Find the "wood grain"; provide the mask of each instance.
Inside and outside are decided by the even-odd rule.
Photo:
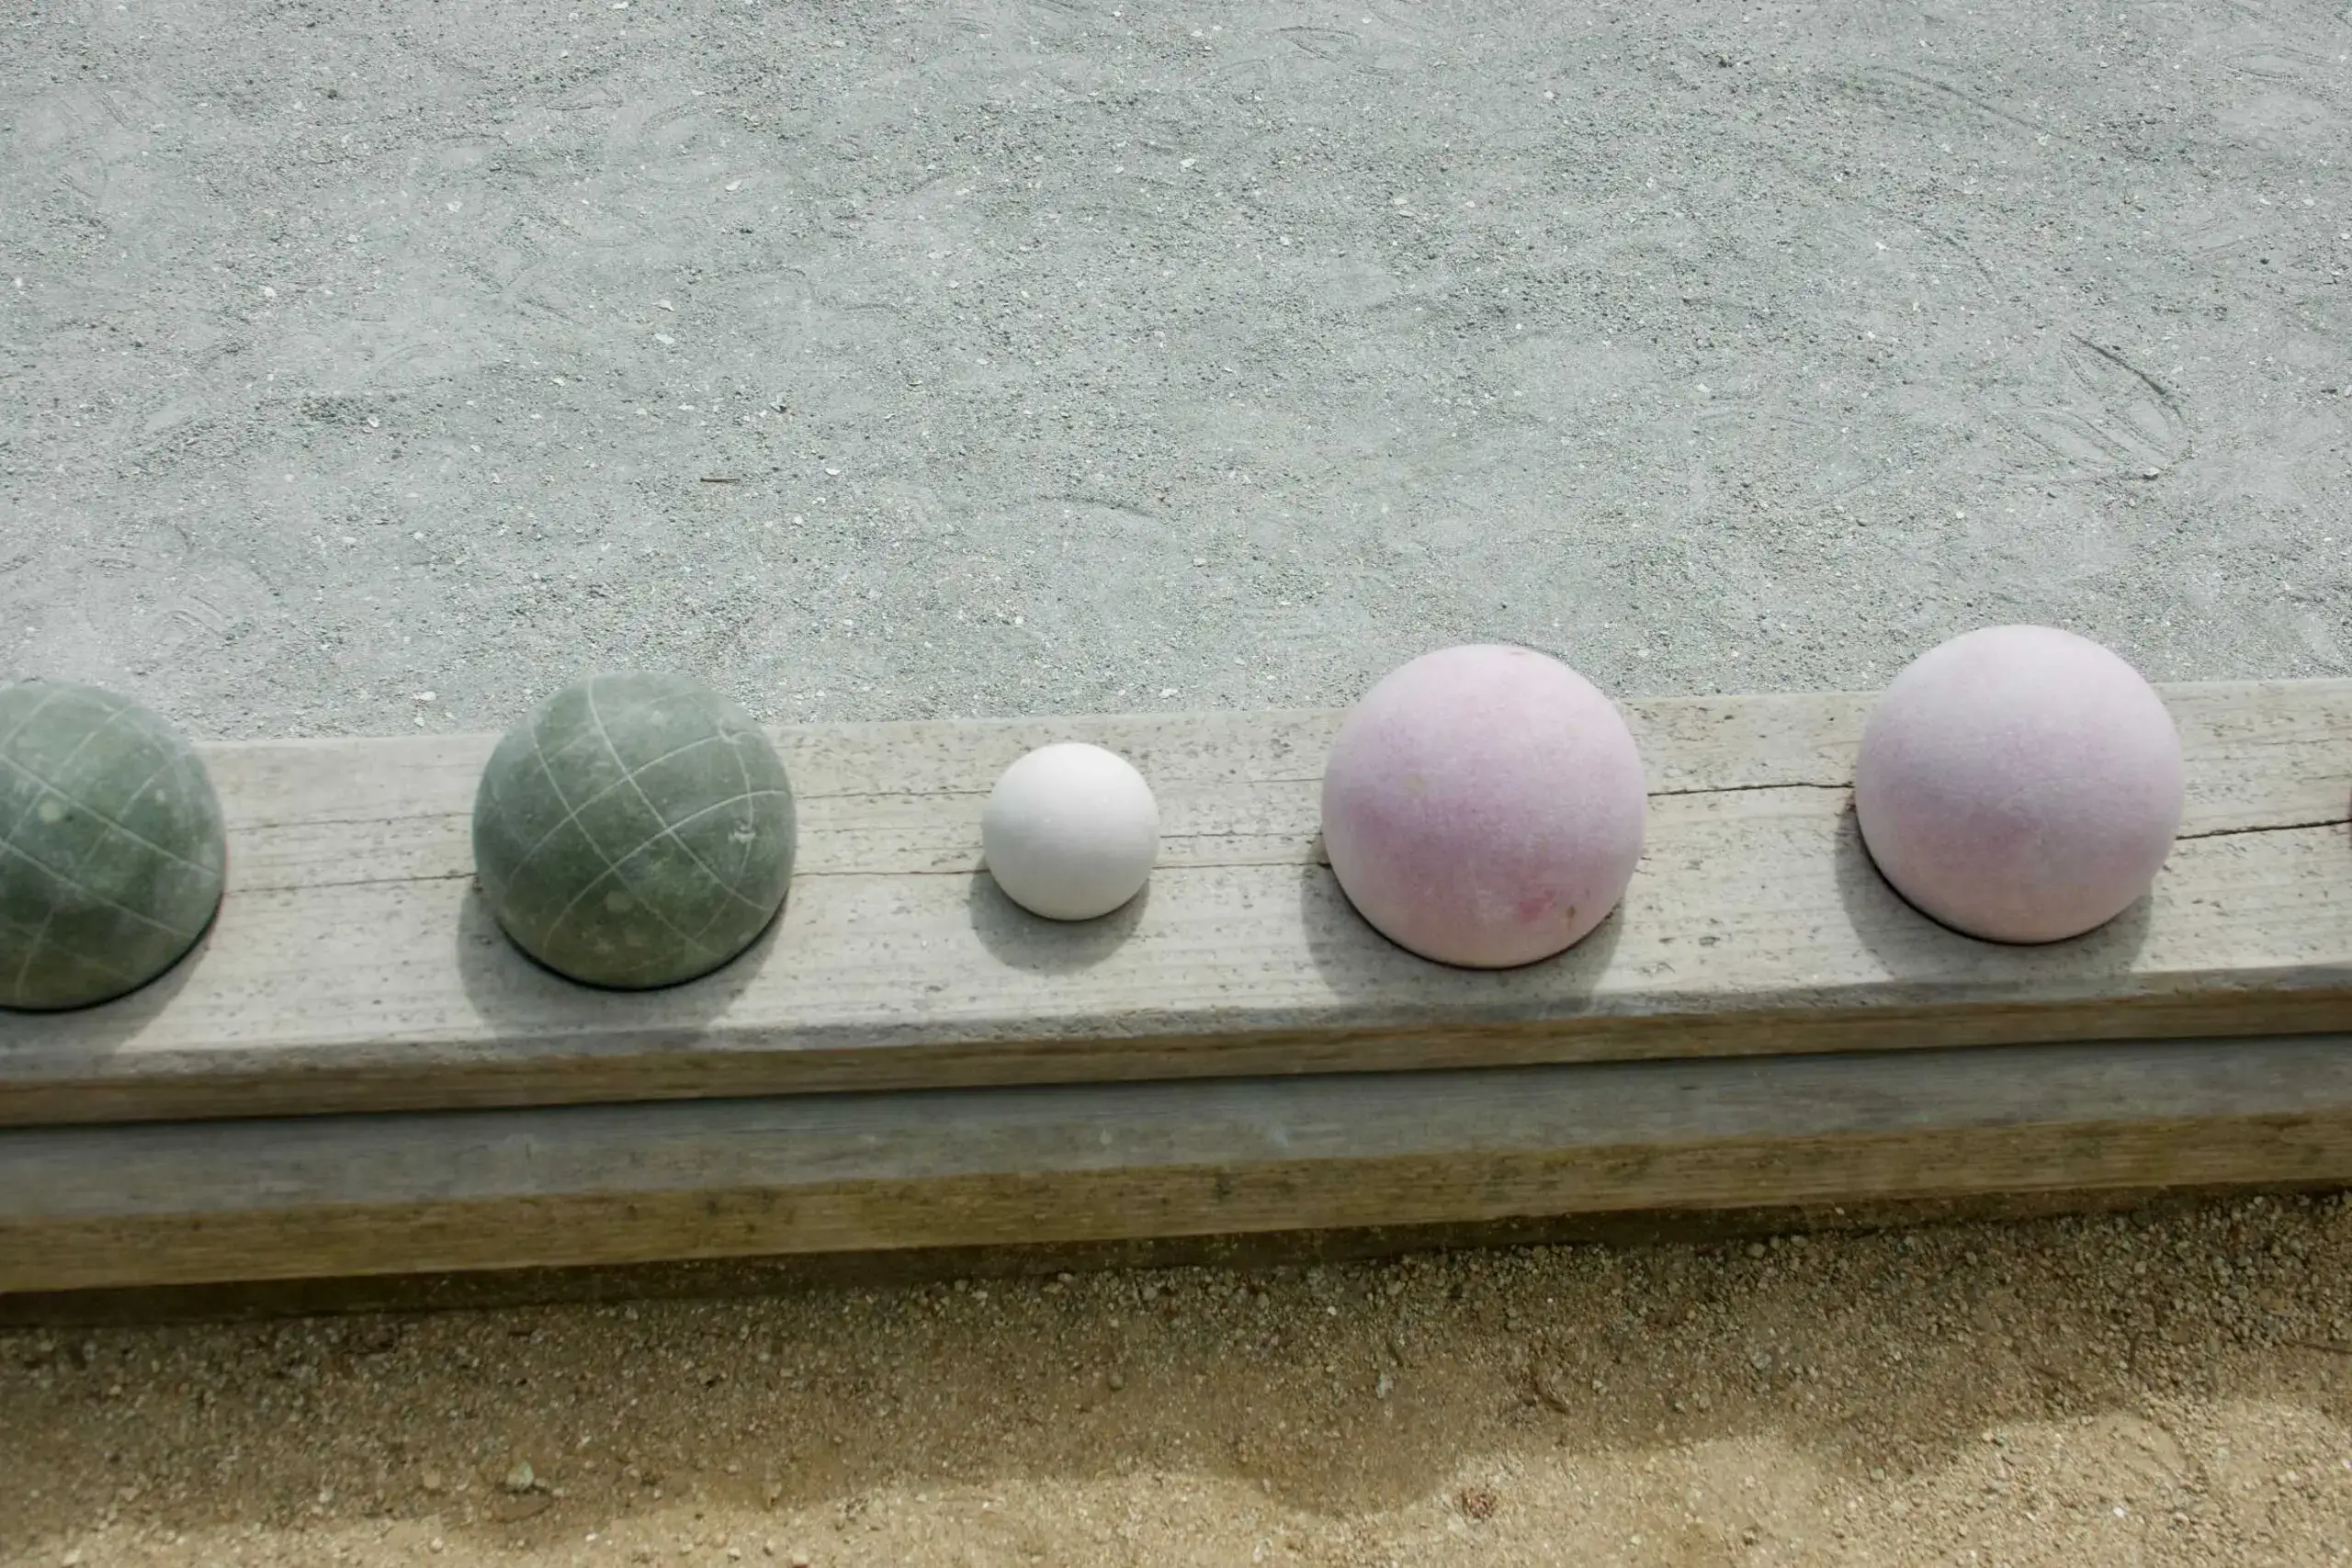
[[[1721,1208],[1663,1208],[1521,1216],[1487,1221],[1040,1243],[1017,1242],[858,1252],[761,1254],[752,1257],[193,1282],[0,1292],[0,1333],[21,1328],[73,1329],[171,1323],[246,1321],[358,1314],[480,1311],[556,1304],[749,1298],[816,1288],[841,1291],[1113,1270],[1189,1269],[1259,1271],[1430,1253],[1532,1247],[1597,1246],[1630,1250],[1665,1246],[1712,1247],[1801,1233],[1816,1235],[1936,1225],[2015,1224],[2067,1215],[2131,1213],[2148,1218],[2254,1196],[2334,1196],[2340,1181],[2079,1189]]]
[[[1910,911],[1876,877],[1853,829],[1848,782],[1868,697],[1815,693],[1632,704],[1653,790],[1645,858],[1622,910],[1569,955],[1508,975],[1454,972],[1394,950],[1354,917],[1317,854],[1318,773],[1338,714],[1244,714],[813,728],[776,731],[801,800],[801,867],[785,915],[760,948],[712,978],[661,994],[592,993],[539,972],[508,948],[471,896],[468,814],[488,737],[209,746],[205,750],[232,825],[231,897],[198,953],[158,985],[107,1008],[57,1018],[0,1013],[0,1125],[577,1102],[878,1089],[1418,1068],[2096,1039],[2247,1035],[2352,1028],[2352,681],[2167,687],[2189,757],[2191,800],[2182,840],[2153,897],[2091,937],[2042,949],[1999,948],[1952,934]],[[978,809],[998,770],[1035,743],[1091,739],[1134,757],[1163,803],[1164,852],[1144,899],[1102,922],[1056,927],[1013,909],[978,870]]]
[[[2102,1043],[1123,1085],[1086,1085],[0,1132],[0,1292],[451,1270],[1495,1222],[1523,1216],[1833,1203],[2109,1189],[2305,1184],[2352,1179],[2352,1040],[2313,1036],[2213,1043]]]

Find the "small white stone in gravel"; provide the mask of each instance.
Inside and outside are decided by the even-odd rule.
[[[537,1478],[533,1468],[527,1461],[518,1461],[508,1472],[504,1480],[504,1486],[509,1492],[520,1494],[531,1491],[537,1485]]]

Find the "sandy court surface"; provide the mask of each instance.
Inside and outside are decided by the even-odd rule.
[[[2053,620],[2109,643],[2159,679],[2341,674],[2352,639],[2352,519],[2346,516],[2352,28],[2338,0],[2194,0],[2188,5],[1577,3],[565,0],[15,0],[0,34],[0,668],[121,685],[208,737],[493,728],[583,670],[653,664],[706,677],[765,717],[880,718],[1343,704],[1405,659],[1448,641],[1500,637],[1549,647],[1618,694],[1873,687],[1928,645],[1988,620]]]
[[[209,738],[491,729],[587,669],[650,664],[701,675],[772,720],[1333,705],[1429,646],[1482,637],[1548,646],[1620,694],[1872,686],[1932,641],[1990,620],[2052,620],[2107,641],[2160,679],[2344,674],[2351,638],[2351,17],[2335,0],[2197,0],[2183,6],[1234,4],[13,0],[0,28],[0,672],[100,680]],[[232,1326],[0,1334],[0,1564],[913,1563],[2326,1564],[2352,1548],[2352,1215],[2338,1202],[1736,1247],[1484,1254],[1265,1277],[1202,1272]]]
[[[2337,1199],[1692,1247],[1533,1248],[1253,1273],[1190,1269],[684,1302],[0,1335],[0,1562],[7,1564],[640,1563],[1312,1565],[1616,1563],[1694,1568],[1738,1564],[2319,1564],[2352,1561],[2352,1203]]]

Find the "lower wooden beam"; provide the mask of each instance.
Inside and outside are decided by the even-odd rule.
[[[799,1255],[837,1255],[1468,1224],[1566,1216],[1897,1201],[2058,1191],[2352,1183],[2352,1036],[1996,1047],[1828,1056],[1604,1064],[1468,1071],[800,1097],[785,1099],[18,1130],[0,1133],[0,1292],[16,1292]]]
[[[1020,1280],[1111,1270],[1208,1269],[1277,1275],[1316,1266],[1360,1263],[1408,1255],[1527,1247],[1596,1245],[1618,1248],[1719,1246],[1795,1234],[1820,1235],[1962,1224],[2018,1224],[2058,1217],[2129,1213],[2145,1219],[2254,1197],[2285,1202],[2335,1198],[2352,1185],[2342,1181],[2080,1189],[1887,1201],[1563,1213],[1485,1222],[1140,1238],[1096,1242],[992,1245],[646,1263],[575,1265],[0,1293],[0,1330],[229,1322],[373,1314],[423,1314],[670,1300],[710,1301],[765,1297],[812,1290],[888,1289],[950,1280]]]

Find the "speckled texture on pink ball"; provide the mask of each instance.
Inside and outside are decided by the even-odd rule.
[[[1322,794],[1323,839],[1342,891],[1372,925],[1398,944],[1433,961],[1495,969],[1535,962],[1571,946],[1599,925],[1623,896],[1641,854],[1645,801],[1641,758],[1622,716],[1605,694],[1557,660],[1523,648],[1476,644],[1418,658],[1384,678],[1345,719],[1329,758]]]
[[[2185,773],[2178,734],[2159,695],[2128,662],[2095,642],[2045,626],[2001,626],[1968,633],[1935,648],[1903,671],[1889,686],[1864,728],[1854,795],[1863,841],[1885,879],[1914,907],[1949,927],[1991,941],[2034,944],[2079,935],[2111,920],[2148,891],[2168,853],[2184,811]]]

